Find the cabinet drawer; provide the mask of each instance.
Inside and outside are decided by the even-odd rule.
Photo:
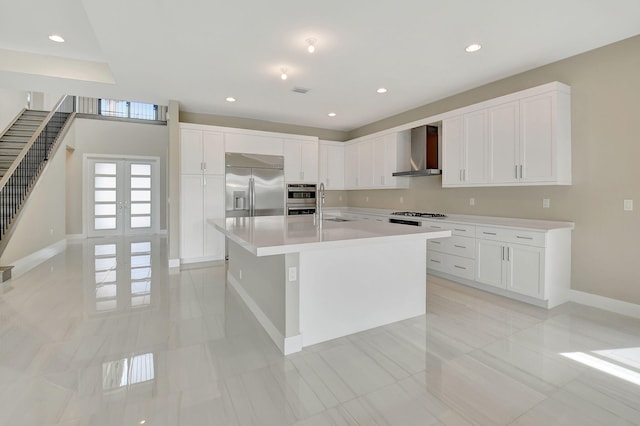
[[[452,235],[458,236],[469,237],[475,237],[476,227],[475,225],[460,224],[454,223],[450,223],[448,228],[452,231]]]
[[[427,245],[428,249],[448,254],[470,258],[475,258],[475,238],[463,237],[453,235],[452,237],[428,240]]]
[[[447,262],[447,266],[448,272],[452,275],[471,280],[475,279],[475,261],[472,259],[456,256],[448,256]]]
[[[423,221],[423,222],[422,226],[428,228],[428,229],[439,230],[449,230],[451,229],[451,225],[450,223],[435,221]]]
[[[484,227],[478,226],[476,229],[476,238],[519,244],[541,247],[545,247],[545,233],[533,231],[490,227]]]
[[[429,250],[427,252],[427,268],[443,272],[448,272],[447,264],[446,259],[447,255]]]

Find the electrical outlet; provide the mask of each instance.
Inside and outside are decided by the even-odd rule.
[[[544,198],[543,201],[543,208],[550,208],[550,199],[548,198]]]
[[[403,196],[400,196],[399,200],[400,202],[400,204],[403,204],[404,203],[404,199]]]
[[[623,206],[625,211],[632,211],[633,209],[633,200],[629,199],[625,200],[624,201]]]
[[[296,281],[297,279],[297,268],[295,267],[289,267],[288,270],[288,276],[290,282]]]
[[[239,279],[242,280],[243,274],[242,269],[240,269],[239,272]]]
[[[50,235],[52,236],[54,233],[54,228],[50,228]]]
[[[339,201],[343,201],[341,200],[343,199],[341,195],[339,197]]]
[[[472,197],[469,200],[469,204],[470,206],[474,206],[475,204],[475,199],[476,198]]]
[[[369,198],[367,195],[365,198],[365,202],[369,202]]]

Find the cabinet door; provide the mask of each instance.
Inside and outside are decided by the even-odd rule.
[[[203,134],[203,152],[204,174],[224,175],[225,171],[225,164],[223,133],[204,131]]]
[[[300,142],[300,153],[301,157],[300,161],[301,179],[307,183],[314,183],[318,182],[318,143],[310,141]]]
[[[289,140],[285,140],[283,145],[284,149],[284,173],[286,182],[302,182],[301,159],[301,149],[298,141]]]
[[[365,188],[370,188],[374,186],[373,171],[373,141],[365,141],[357,144],[358,148],[357,154],[358,156],[358,187]]]
[[[392,175],[386,176],[386,170],[387,168],[385,163],[390,160],[387,156],[385,138],[377,138],[370,142],[372,146],[372,187],[383,187],[389,185],[389,181]]]
[[[537,298],[543,298],[544,272],[544,250],[543,248],[520,245],[509,245],[507,248],[507,258],[508,262],[506,283],[507,289],[521,294]]]
[[[468,184],[485,183],[488,179],[488,163],[487,110],[482,110],[464,115],[464,145],[463,149],[464,157],[463,164],[462,181]]]
[[[358,187],[358,171],[359,167],[358,160],[358,144],[352,144],[345,147],[345,162],[344,166],[345,186],[346,189],[354,189]]]
[[[503,260],[505,248],[503,243],[489,240],[476,240],[476,280],[479,282],[501,288],[505,288],[504,277],[504,269]]]
[[[184,259],[203,257],[203,245],[204,241],[203,232],[203,191],[202,189],[203,177],[200,173],[193,175],[181,175],[181,216],[180,220],[181,224],[181,229],[180,238],[181,242],[180,257]]]
[[[454,186],[462,184],[462,175],[464,167],[463,136],[464,129],[463,120],[463,116],[457,116],[443,121],[442,127],[443,137],[442,147],[443,151],[443,171],[442,182],[443,186]]]
[[[492,183],[512,183],[518,181],[519,165],[519,154],[518,150],[519,138],[519,102],[516,101],[493,108],[489,111],[489,138],[491,161],[491,169]]]
[[[209,219],[223,219],[225,215],[224,200],[224,175],[205,175],[203,179],[203,195],[204,213],[202,226],[204,231],[204,248],[203,256],[212,258],[218,260],[224,259],[225,253],[225,236],[216,230],[213,225],[208,222]]]
[[[202,146],[203,140],[203,133],[201,130],[185,129],[180,129],[180,151],[181,157],[180,162],[181,166],[180,171],[181,174],[198,174],[202,173],[203,165],[203,150]]]
[[[328,149],[326,154],[327,162],[327,171],[325,184],[328,189],[344,189],[345,154],[343,146],[329,146],[324,147]]]
[[[521,179],[526,182],[541,182],[554,181],[556,177],[555,129],[555,95],[551,93],[520,100],[520,107],[521,124],[520,133],[520,162],[522,166]]]

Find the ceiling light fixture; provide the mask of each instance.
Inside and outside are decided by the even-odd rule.
[[[382,87],[378,89],[377,88],[377,93],[382,94],[387,93],[387,89],[383,87]]]
[[[307,51],[310,53],[314,53],[315,51],[315,45],[316,39],[314,38],[307,38],[306,41],[308,45],[307,47]]]
[[[332,112],[328,113],[328,116],[331,117],[335,117],[336,115],[336,113]]]
[[[226,100],[228,102],[234,102],[237,100],[233,97],[227,97]]]
[[[287,73],[287,69],[285,68],[281,68],[281,73],[280,78],[283,80],[287,80],[288,76]]]
[[[62,36],[54,34],[51,35],[50,34],[48,38],[52,41],[59,43],[61,43],[65,42],[64,38]]]
[[[475,52],[480,50],[483,47],[479,44],[476,43],[468,45],[465,49],[465,51],[469,53]]]

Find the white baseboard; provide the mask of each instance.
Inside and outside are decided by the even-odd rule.
[[[298,335],[285,338],[251,297],[238,282],[235,278],[230,275],[227,276],[227,281],[244,302],[283,354],[288,355],[302,350],[302,335],[298,334]]]
[[[86,234],[68,234],[67,233],[66,238],[70,240],[81,239],[85,239],[87,238]]]
[[[64,251],[67,246],[67,241],[66,238],[51,245],[30,254],[13,262],[12,279],[19,277],[28,271],[54,256]]]
[[[170,259],[168,260],[168,264],[169,268],[179,268],[181,263],[179,258],[177,259]]]
[[[570,290],[569,295],[570,301],[581,304],[605,310],[624,315],[636,318],[640,318],[640,305],[606,297],[575,290]]]

